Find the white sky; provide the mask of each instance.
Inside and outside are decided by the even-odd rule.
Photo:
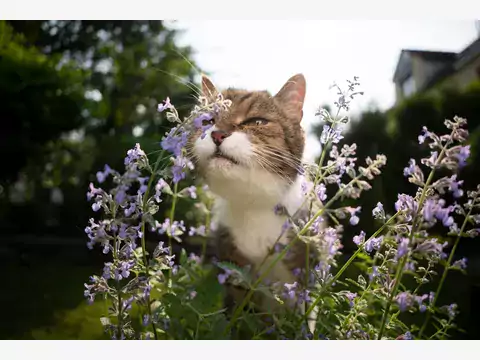
[[[320,105],[333,103],[335,92],[328,87],[335,81],[342,85],[354,76],[359,76],[364,96],[356,98],[352,107],[353,113],[366,108],[373,103],[383,110],[393,105],[394,99],[393,74],[401,49],[405,48],[425,50],[452,51],[461,51],[477,37],[474,19],[450,21],[446,20],[432,21],[307,21],[303,20],[291,21],[243,21],[239,20],[219,21],[177,21],[174,27],[186,30],[179,38],[181,43],[191,45],[196,52],[194,58],[201,69],[209,73],[215,85],[221,88],[231,86],[256,90],[265,89],[275,93],[294,74],[303,72],[307,81],[307,94],[304,109],[303,125],[307,130],[314,119],[315,109]],[[320,149],[315,139],[308,138],[306,151],[308,157],[313,156]]]

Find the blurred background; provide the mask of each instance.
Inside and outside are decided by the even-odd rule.
[[[362,206],[360,226],[369,234],[378,228],[371,217],[371,210],[379,200],[391,209],[398,193],[415,191],[402,175],[409,159],[423,156],[425,150],[418,146],[417,137],[424,125],[436,132],[444,132],[443,120],[458,115],[469,119],[472,156],[461,174],[468,189],[480,182],[480,28],[478,20],[445,21],[140,21],[0,21],[0,119],[2,123],[0,146],[5,162],[0,171],[0,267],[2,273],[0,339],[91,339],[103,337],[99,317],[103,310],[101,304],[87,305],[83,297],[83,285],[91,274],[99,273],[105,259],[100,251],[88,251],[84,229],[93,212],[86,200],[86,191],[96,172],[108,164],[113,168],[122,169],[125,152],[138,141],[149,155],[158,150],[160,140],[170,126],[156,110],[156,105],[168,96],[183,115],[189,111],[202,72],[207,73],[218,87],[232,86],[276,92],[290,76],[300,72],[307,77],[307,90],[303,124],[308,133],[306,159],[313,160],[318,156],[321,127],[314,115],[319,106],[332,107],[336,93],[329,85],[359,76],[364,96],[356,99],[351,110],[352,121],[345,137],[346,143],[357,143],[359,160],[383,152],[388,158],[387,168],[355,205]],[[450,273],[441,301],[445,303],[458,302],[461,312],[458,321],[463,330],[455,338],[479,339],[480,301],[480,240],[463,238],[457,253],[458,258],[466,256],[469,262],[468,275]],[[352,237],[358,229],[347,229],[344,237],[346,257],[352,250]],[[443,229],[434,229],[438,237],[444,236]]]

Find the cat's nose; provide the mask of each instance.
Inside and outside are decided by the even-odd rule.
[[[220,146],[226,138],[230,136],[232,134],[221,130],[216,130],[211,132],[211,137],[216,146]]]

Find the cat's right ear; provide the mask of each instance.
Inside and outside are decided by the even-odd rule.
[[[202,75],[202,95],[208,98],[210,98],[215,97],[218,93],[217,89],[216,88],[213,84],[211,80],[205,75]]]
[[[302,121],[303,113],[303,105],[305,97],[306,91],[306,83],[305,78],[302,74],[298,74],[291,77],[285,84],[282,88],[274,97],[279,103],[288,116],[298,122]]]

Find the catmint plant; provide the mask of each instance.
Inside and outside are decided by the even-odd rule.
[[[216,227],[210,214],[215,199],[206,185],[189,183],[189,172],[195,169],[187,154],[187,142],[192,131],[201,131],[204,138],[216,112],[229,110],[231,102],[220,94],[213,101],[201,96],[187,117],[182,120],[168,97],[157,108],[173,126],[160,141],[161,153],[153,165],[139,143],[127,151],[122,172],[107,166],[96,173],[96,183],[90,184],[87,194],[94,215],[85,229],[90,249],[99,248],[106,257],[104,267],[85,284],[84,296],[89,303],[103,302],[107,309],[100,321],[112,339],[371,339],[443,339],[454,327],[459,309],[456,304],[439,304],[439,299],[448,271],[466,271],[467,259],[455,260],[455,252],[461,237],[476,237],[479,232],[480,185],[474,192],[464,189],[458,173],[467,163],[470,152],[465,119],[458,117],[445,121],[446,133],[439,136],[424,127],[417,142],[429,151],[429,155],[421,159],[410,159],[400,176],[417,187],[414,194],[399,194],[392,209],[378,201],[372,210],[361,205],[362,192],[372,189],[371,182],[387,164],[387,158],[380,153],[373,158],[357,159],[357,144],[342,144],[344,130],[349,121],[348,112],[351,102],[360,94],[358,78],[347,82],[347,90],[335,84],[338,94],[334,114],[323,108],[316,113],[324,127],[319,140],[323,148],[316,164],[303,164],[305,179],[302,185],[308,212],[304,214],[295,213],[285,221],[284,231],[294,231],[294,239],[287,245],[279,244],[280,236],[262,264],[260,273],[254,279],[247,270],[233,264],[207,261],[206,249],[209,232]],[[295,274],[304,276],[305,281],[284,284],[267,282],[267,276],[277,262],[287,256],[295,242],[304,242],[309,250],[319,256],[310,258],[306,270],[295,269]],[[229,315],[222,302],[224,288],[229,283],[244,289],[243,299]],[[284,308],[282,315],[256,312],[251,300],[259,293],[270,298]],[[182,244],[185,238],[202,238],[202,254],[173,253],[174,243]],[[360,226],[359,213],[369,213],[379,224],[378,230],[368,235]],[[188,201],[195,215],[193,220],[180,218],[176,210],[178,201]],[[407,325],[403,320],[406,313],[419,313],[424,322],[418,327]],[[169,242],[158,242],[153,251],[147,251],[146,238],[155,234],[164,236]],[[343,245],[351,241],[357,249],[345,262],[340,262]],[[344,276],[354,262],[362,272],[354,278]],[[449,238],[431,235],[433,228],[444,227]],[[343,236],[345,226],[354,227],[357,234],[350,239]],[[441,278],[435,291],[425,289],[439,273]],[[163,218],[158,210],[167,203],[171,203]],[[170,160],[168,167],[159,168],[164,159]],[[406,285],[407,278],[414,280],[414,286]],[[429,327],[432,322],[437,331],[432,333]],[[271,211],[282,212],[279,206]]]

